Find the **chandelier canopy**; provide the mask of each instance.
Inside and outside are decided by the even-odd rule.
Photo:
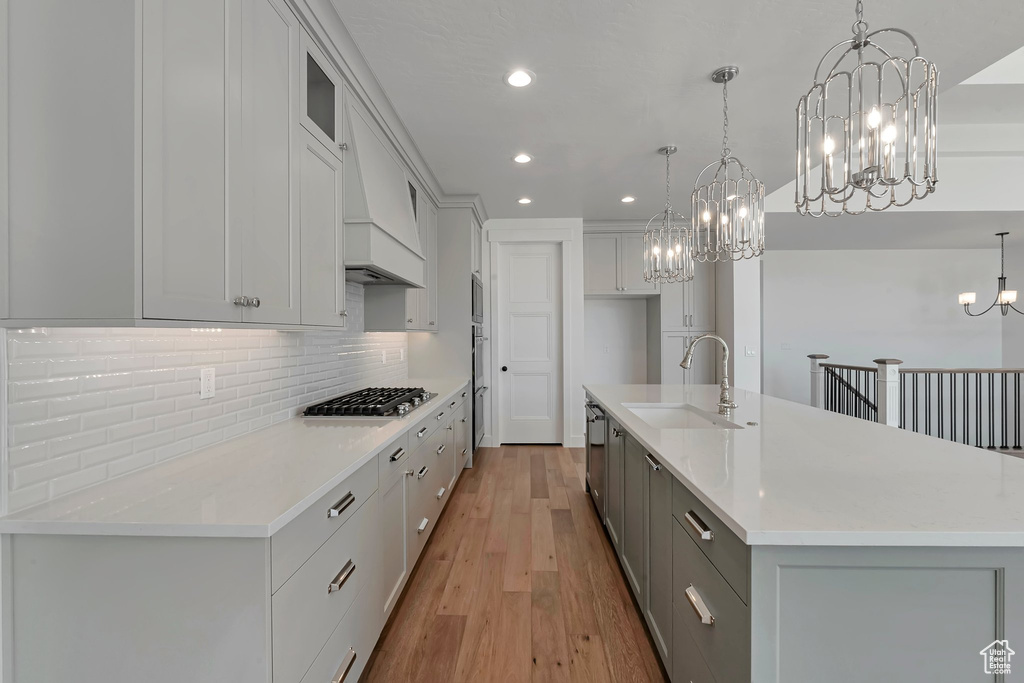
[[[665,209],[660,213],[652,217],[644,229],[644,279],[648,282],[669,283],[691,281],[694,277],[691,232],[685,218],[672,208],[670,193],[670,156],[678,150],[673,144],[659,148],[658,153],[665,156],[666,180],[666,196]]]
[[[727,83],[740,74],[737,66],[726,66],[715,71],[711,77],[713,82],[723,84],[723,138],[721,158],[702,169],[695,182],[691,202],[691,221],[693,228],[693,259],[702,262],[733,261],[760,256],[764,250],[764,186],[739,159],[733,156],[729,147],[728,132],[729,124]]]
[[[857,0],[853,37],[834,45],[821,59],[815,71],[813,87],[800,100],[797,107],[796,204],[799,214],[819,216],[857,215],[894,206],[903,206],[934,191],[936,183],[936,129],[938,68],[922,56],[913,35],[896,27],[868,32],[861,0]]]
[[[1006,290],[1007,279],[1005,275],[1005,237],[1009,232],[1000,232],[995,235],[1000,238],[1001,264],[1001,272],[998,278],[998,286],[996,298],[990,306],[977,314],[970,311],[970,305],[976,303],[977,296],[975,292],[966,292],[959,294],[959,303],[964,306],[964,310],[967,315],[974,317],[983,315],[998,305],[1003,316],[1006,316],[1011,309],[1018,313],[1024,314],[1024,312],[1012,305],[1017,301],[1017,290]]]

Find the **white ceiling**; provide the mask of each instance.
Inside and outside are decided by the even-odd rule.
[[[491,217],[583,217],[589,219],[647,219],[664,205],[663,161],[654,152],[663,143],[681,147],[672,164],[675,205],[686,213],[693,178],[701,167],[717,158],[721,143],[721,89],[707,78],[718,65],[737,63],[743,73],[730,89],[732,148],[773,191],[792,179],[795,102],[809,87],[815,65],[828,47],[849,36],[854,3],[813,0],[726,0],[701,4],[667,0],[438,0],[427,2],[334,0],[335,6],[444,189],[449,194],[480,193]],[[982,4],[947,0],[906,0],[884,3],[866,4],[866,18],[872,27],[899,26],[915,34],[923,54],[938,63],[945,88],[978,73],[979,97],[998,121],[1020,122],[1024,96],[1016,92],[1010,105],[982,89],[1017,79],[1024,54],[993,64],[1021,47],[1024,5],[1020,0],[988,0]],[[521,91],[502,84],[502,75],[516,66],[536,71],[537,82]],[[969,122],[972,104],[968,95],[950,94],[950,122]],[[522,167],[510,159],[522,150],[535,155],[535,161]],[[768,237],[778,247],[788,242],[783,225]],[[639,197],[632,207],[618,202],[625,193]],[[525,194],[535,201],[525,208],[514,201]],[[979,73],[991,64],[997,72],[990,78]],[[842,234],[841,219],[828,231]],[[947,110],[940,100],[940,126]],[[873,229],[885,232],[885,220]]]

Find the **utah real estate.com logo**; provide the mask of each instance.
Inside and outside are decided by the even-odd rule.
[[[1011,673],[1011,657],[1016,653],[1009,647],[1008,640],[996,640],[980,651],[983,661],[984,673],[988,675],[1002,674],[1007,675]]]

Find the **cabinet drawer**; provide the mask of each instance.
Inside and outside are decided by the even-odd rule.
[[[673,487],[673,515],[685,531],[725,578],[745,604],[749,604],[749,547],[744,543],[682,483],[675,479]],[[709,538],[703,538],[700,529],[704,530]]]
[[[372,585],[367,584],[361,591],[301,681],[301,683],[332,683],[337,680],[343,683],[354,683],[358,681],[368,661],[382,624],[374,603]]]
[[[377,457],[378,463],[378,482],[387,482],[395,472],[408,468],[411,457],[409,445],[409,433],[406,432],[393,442],[382,450]]]
[[[378,477],[378,467],[376,459],[372,459],[358,470],[274,535],[271,540],[272,581],[273,591],[278,590],[288,579],[333,533],[339,529],[372,494],[377,489]]]
[[[671,680],[675,683],[716,683],[688,629],[683,622],[693,617],[689,612],[681,612],[678,605],[673,607],[673,659]]]
[[[424,418],[409,431],[409,447],[414,451],[425,441],[433,436],[439,428],[445,424],[445,417],[451,413],[446,403],[439,407],[435,408],[429,417]]]
[[[379,534],[377,498],[375,493],[355,513],[272,597],[273,666],[275,683],[286,683],[299,680],[350,606],[363,585],[377,585],[368,579],[377,571],[374,553],[375,537]]]
[[[740,683],[750,680],[750,611],[678,522],[673,525],[673,605],[708,666],[717,681]],[[713,617],[713,625],[703,622],[701,614]]]
[[[414,565],[434,526],[441,508],[437,495],[441,487],[447,486],[441,475],[441,468],[434,453],[425,451],[417,454],[414,467],[414,473],[410,478],[408,490],[407,544],[408,564],[410,568]]]

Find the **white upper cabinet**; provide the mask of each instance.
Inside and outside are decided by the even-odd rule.
[[[658,292],[658,284],[644,281],[644,238],[643,233],[634,232],[620,234],[618,255],[619,259],[619,283],[623,293]]]
[[[425,236],[426,242],[422,245],[426,259],[426,275],[427,283],[420,300],[421,306],[420,318],[423,325],[422,329],[429,331],[438,331],[437,270],[438,255],[437,250],[437,211],[429,200],[425,196],[420,212],[425,225]]]
[[[482,227],[474,218],[472,222],[471,264],[472,273],[482,277],[482,264],[484,257],[483,251],[484,249],[483,244]]]
[[[317,137],[307,131],[303,131],[304,143],[301,150],[299,220],[300,225],[302,289],[301,294],[301,323],[308,325],[345,326],[347,322],[343,224],[343,167],[341,161],[322,144]]]
[[[716,291],[715,284],[715,265],[711,263],[695,263],[694,272],[695,276],[692,282],[664,284],[660,287],[661,305],[661,326],[663,330],[674,330],[691,329],[711,331],[716,329],[715,320]]]
[[[620,234],[616,233],[590,233],[584,235],[584,288],[585,294],[617,294],[620,290],[618,277],[619,251]]]
[[[636,232],[616,233],[602,233],[584,233],[584,294],[589,295],[638,295],[649,296],[658,293],[658,283],[648,283],[643,278],[643,233]]]
[[[243,309],[232,301],[242,294],[242,233],[248,217],[240,215],[229,221],[229,207],[250,194],[243,181],[242,119],[241,0],[147,0],[142,4],[143,56],[142,83],[142,129],[143,317],[154,318],[241,322]]]
[[[299,201],[300,159],[298,115],[299,67],[299,28],[297,19],[280,0],[247,0],[243,5],[242,42],[242,146],[246,160],[243,170],[247,196],[242,197],[237,208],[243,222],[238,231],[243,235],[242,294],[260,302],[243,308],[243,322],[294,324],[300,323],[300,260]],[[323,201],[333,206],[335,192],[329,187]]]
[[[344,135],[343,118],[343,85],[341,77],[333,68],[324,55],[307,35],[303,32],[300,62],[300,87],[299,98],[302,125],[336,156],[342,156]]]

